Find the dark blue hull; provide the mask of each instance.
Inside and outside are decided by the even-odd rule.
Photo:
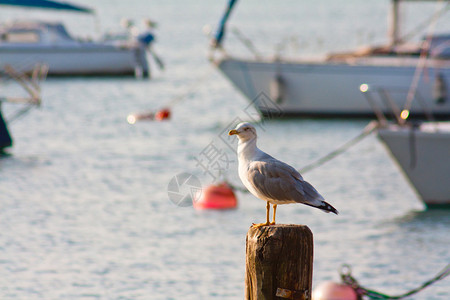
[[[1,106],[0,109],[0,153],[4,148],[9,147],[12,145],[12,139],[9,133],[6,122],[3,117],[1,109]]]

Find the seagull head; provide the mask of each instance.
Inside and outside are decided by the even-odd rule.
[[[256,139],[257,135],[256,130],[252,124],[244,122],[237,125],[235,129],[229,131],[228,135],[237,135],[237,136],[241,142],[245,142],[251,140]]]

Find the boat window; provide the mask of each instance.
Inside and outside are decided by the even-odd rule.
[[[10,42],[11,43],[35,43],[39,41],[39,35],[33,32],[8,32],[10,33],[5,33],[0,36],[2,41]]]

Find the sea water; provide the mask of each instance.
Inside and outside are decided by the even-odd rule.
[[[204,187],[225,178],[240,187],[234,144],[223,135],[240,120],[256,122],[261,149],[299,169],[332,151],[361,132],[370,120],[266,120],[261,122],[248,102],[207,60],[209,41],[202,31],[205,24],[216,25],[226,5],[225,1],[83,1],[78,4],[95,5],[97,18],[70,13],[26,11],[34,18],[63,19],[71,33],[86,37],[97,35],[97,29],[118,31],[120,19],[126,16],[139,22],[145,17],[158,22],[155,50],[167,65],[163,72],[152,65],[153,79],[117,78],[50,78],[42,84],[43,102],[40,108],[9,125],[15,144],[9,151],[11,155],[0,159],[0,299],[242,299],[244,294],[245,258],[245,235],[252,222],[262,222],[265,217],[265,203],[249,194],[237,191],[238,209],[226,211],[200,211],[176,205],[168,195],[171,180],[180,173],[194,174]],[[344,263],[351,264],[354,276],[365,287],[391,295],[400,294],[418,286],[438,273],[450,260],[450,212],[445,210],[426,210],[387,152],[373,134],[340,156],[304,175],[340,213],[337,217],[303,205],[279,206],[277,222],[309,225],[314,235],[314,287],[327,280],[339,281],[339,270]],[[236,28],[252,40],[256,48],[265,55],[274,55],[278,44],[284,43],[282,54],[288,56],[323,53],[331,49],[348,50],[361,44],[385,42],[387,1],[266,1],[246,0],[238,4],[229,24],[229,29]],[[171,120],[163,122],[139,122],[133,125],[127,123],[127,114],[160,109],[178,97],[182,99],[173,106]],[[413,299],[450,299],[450,290],[448,278],[417,294]],[[252,56],[229,30],[225,46],[232,55]],[[222,172],[203,162],[213,148]],[[3,19],[26,16],[23,11],[10,8],[1,12]],[[15,111],[15,107],[6,104],[2,106],[7,117]],[[189,190],[181,186],[180,194]]]

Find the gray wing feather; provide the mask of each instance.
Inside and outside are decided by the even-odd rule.
[[[312,204],[317,204],[316,200],[323,200],[323,197],[318,193],[314,187],[307,182],[303,180],[302,176],[292,167],[269,156],[263,161],[255,161],[249,164],[248,169],[248,180],[259,193],[270,199],[283,201],[308,202]]]
[[[305,193],[305,196],[307,200],[312,202],[316,200],[324,201],[322,200],[324,200],[323,196],[318,193],[318,192],[312,185],[305,181],[303,181],[303,189]]]

